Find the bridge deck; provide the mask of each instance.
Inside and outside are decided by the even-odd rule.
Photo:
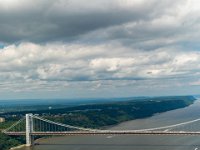
[[[200,132],[186,132],[178,131],[180,132],[175,131],[171,132],[153,131],[139,132],[123,131],[113,131],[105,132],[107,131],[97,132],[92,132],[83,131],[79,132],[32,132],[31,135],[200,135]],[[24,135],[27,133],[23,132],[7,132],[4,134],[11,135]]]

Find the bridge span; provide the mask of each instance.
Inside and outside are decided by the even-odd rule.
[[[41,135],[39,136],[64,135],[69,136],[76,135],[191,135],[200,135],[200,118],[193,120],[176,124],[172,125],[165,126],[152,128],[143,129],[131,130],[106,130],[96,129],[86,128],[69,125],[64,124],[48,120],[39,116],[31,114],[26,114],[26,117],[23,118],[14,124],[10,127],[2,131],[4,133],[8,135],[17,136],[26,136],[26,144],[27,146],[31,146],[34,142],[34,136],[36,136]]]
[[[31,135],[36,136],[38,135],[43,136],[54,136],[52,135],[61,136],[65,135],[67,136],[84,135],[200,135],[200,132],[174,132],[176,131],[169,132],[153,131],[138,132],[132,131],[114,131],[114,130],[110,132],[88,132],[90,131],[82,132],[84,131],[76,132],[72,131],[74,132],[32,132]],[[7,135],[20,136],[18,135],[25,136],[26,134],[26,132],[8,132]]]

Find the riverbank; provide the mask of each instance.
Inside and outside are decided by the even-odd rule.
[[[158,97],[146,98],[138,100],[131,100],[119,102],[115,102],[102,104],[98,104],[84,105],[68,108],[48,111],[48,114],[45,115],[46,118],[53,121],[75,126],[79,126],[87,128],[103,128],[101,127],[116,125],[123,122],[132,120],[145,118],[153,116],[155,114],[164,112],[177,109],[186,107],[192,104],[196,100],[194,97],[190,96],[173,96],[169,97]],[[44,112],[36,112],[40,115],[44,115],[47,111],[46,112],[42,111]]]
[[[23,148],[27,145],[24,144],[22,145],[21,145],[14,147],[10,148],[10,150],[14,150]]]

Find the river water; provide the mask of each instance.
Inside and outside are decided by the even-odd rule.
[[[80,135],[82,136],[71,136],[57,137],[42,139],[38,141],[40,145],[37,145],[31,148],[23,148],[19,150],[196,150],[200,149],[200,136],[195,136],[171,135],[124,135],[106,136],[100,135],[90,136],[86,136]],[[109,129],[117,130],[140,129],[170,125],[187,121],[195,119],[200,118],[200,98],[195,103],[185,108],[170,111],[158,114],[148,118],[135,120],[122,123],[114,127]],[[200,122],[199,127],[200,129]]]

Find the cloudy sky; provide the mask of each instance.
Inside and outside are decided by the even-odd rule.
[[[87,0],[0,0],[0,99],[27,98],[67,98],[90,97],[119,97],[153,95],[175,95],[200,94],[200,4],[198,0]]]

